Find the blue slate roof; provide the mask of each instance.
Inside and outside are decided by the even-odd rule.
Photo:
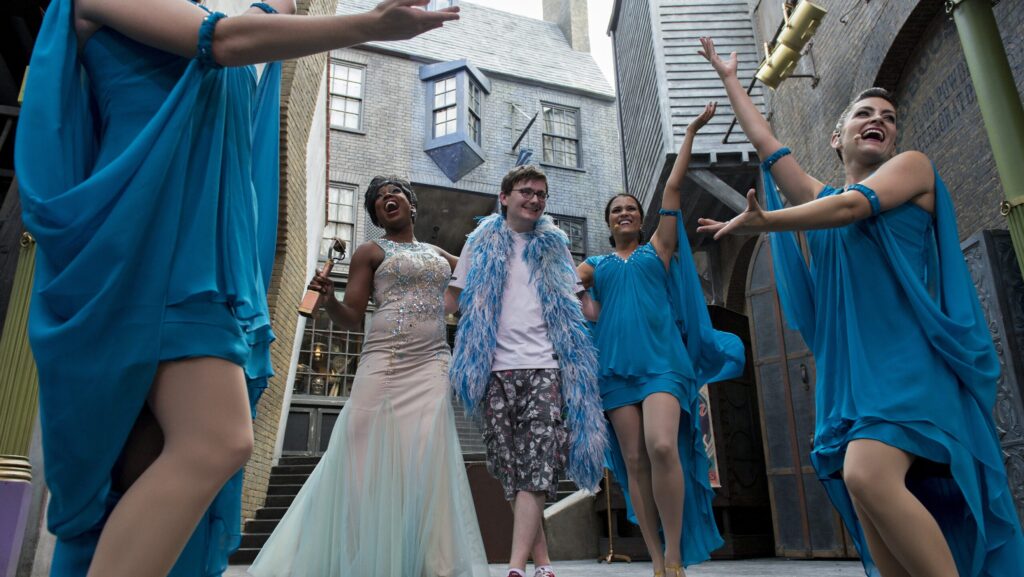
[[[448,23],[443,27],[407,41],[367,44],[374,48],[407,55],[418,59],[441,62],[465,58],[485,72],[609,99],[615,98],[614,90],[604,77],[590,53],[574,51],[556,24],[474,4],[460,1],[461,20]],[[379,0],[339,0],[336,14],[351,14],[373,9]]]

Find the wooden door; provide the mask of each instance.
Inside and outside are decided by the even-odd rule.
[[[822,558],[855,557],[856,553],[836,512],[810,464],[809,455],[813,441],[815,411],[814,398],[815,368],[812,354],[799,333],[785,324],[776,290],[768,238],[762,236],[755,248],[748,275],[747,300],[751,329],[755,379],[757,386],[777,556],[799,558]]]

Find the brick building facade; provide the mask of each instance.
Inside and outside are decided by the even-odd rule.
[[[323,237],[341,236],[350,243],[349,255],[363,241],[380,237],[384,232],[373,225],[363,209],[362,195],[374,175],[397,175],[411,180],[419,200],[415,233],[419,240],[437,245],[457,256],[476,219],[495,211],[501,179],[524,149],[533,150],[532,162],[546,170],[551,194],[546,210],[571,237],[573,254],[579,259],[610,250],[603,215],[604,202],[622,189],[619,133],[614,92],[588,51],[585,2],[578,0],[545,1],[547,22],[465,2],[460,3],[462,19],[411,41],[367,44],[331,53],[324,91],[327,151],[326,167],[309,166],[311,181],[316,170],[323,170],[327,192],[310,189],[309,210],[312,255],[324,261],[329,243],[313,237],[323,228]],[[279,440],[280,455],[316,455],[322,452],[351,385],[364,332],[335,331],[324,313],[308,321],[294,351],[289,377],[288,417]],[[339,3],[337,13],[354,13],[374,7],[372,0]],[[347,276],[347,260],[334,268],[338,289],[343,289]]]
[[[984,229],[1006,229],[1005,220],[999,215],[998,204],[1004,197],[955,25],[945,11],[942,0],[901,0],[869,3],[821,2],[830,11],[813,39],[810,50],[819,82],[815,88],[808,79],[789,79],[766,97],[766,112],[777,137],[793,149],[803,166],[823,180],[841,181],[841,165],[828,144],[833,125],[848,101],[859,91],[877,84],[895,92],[900,128],[897,150],[917,149],[931,157],[954,197],[962,239]],[[1019,91],[1024,92],[1024,11],[1017,2],[1002,2],[993,7]],[[779,3],[748,0],[751,16],[759,43],[771,40],[782,18]],[[802,72],[810,72],[810,58],[805,58],[800,65]],[[839,21],[846,11],[846,23]]]

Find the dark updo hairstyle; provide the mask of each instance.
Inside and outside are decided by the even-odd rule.
[[[364,206],[372,222],[376,226],[380,226],[375,209],[376,200],[380,197],[380,190],[383,186],[392,185],[400,189],[409,202],[412,208],[412,219],[415,223],[416,210],[418,203],[416,195],[409,181],[405,179],[395,176],[375,176],[371,181],[364,195]]]
[[[896,104],[893,95],[887,89],[879,87],[873,87],[862,91],[853,98],[842,112],[836,124],[833,134],[837,135],[840,134],[843,126],[848,119],[856,104],[861,101],[868,98],[881,98],[887,101],[895,108]],[[842,152],[837,147],[836,151],[841,161],[843,160]]]
[[[646,241],[645,235],[642,228],[644,219],[644,210],[642,204],[634,195],[627,193],[621,193],[614,195],[607,203],[604,211],[606,224],[610,225],[610,213],[612,204],[617,198],[626,197],[633,199],[638,208],[641,221],[641,228],[639,232],[639,243],[643,245]],[[616,245],[615,240],[613,235],[609,236],[610,245],[614,248]]]

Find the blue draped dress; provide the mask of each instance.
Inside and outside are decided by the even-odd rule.
[[[600,361],[599,383],[604,411],[641,403],[649,395],[661,392],[672,394],[679,402],[681,410],[678,444],[685,482],[685,489],[681,549],[684,566],[701,562],[723,543],[715,522],[711,505],[714,495],[709,479],[710,462],[704,449],[699,420],[700,389],[704,384],[734,377],[742,373],[745,359],[744,347],[738,336],[713,330],[679,211],[660,211],[664,215],[675,217],[679,251],[671,258],[668,271],[651,244],[642,244],[625,261],[614,253],[587,258],[585,262],[594,268],[591,296],[602,305],[593,333]],[[629,496],[627,470],[613,430],[608,462],[626,496],[629,518],[636,520]]]
[[[935,172],[936,203],[934,216],[910,202],[880,213],[848,226],[806,232],[812,265],[804,261],[792,232],[771,234],[777,284],[787,321],[800,331],[816,357],[816,427],[811,462],[854,539],[868,575],[878,575],[841,475],[847,444],[856,438],[877,440],[922,458],[908,473],[908,486],[938,520],[963,577],[1004,577],[1024,574],[1024,544],[991,414],[1000,369],[989,331],[961,252],[952,202],[946,186]],[[785,148],[766,160],[763,169],[769,211],[783,207],[769,168],[789,150]],[[827,185],[818,198],[842,192]],[[874,193],[862,190],[870,200]]]
[[[29,334],[38,369],[46,480],[51,492],[47,523],[57,539],[52,576],[85,576],[104,522],[120,495],[112,490],[112,471],[148,395],[159,362],[196,357],[220,357],[244,367],[253,408],[271,373],[269,350],[271,335],[266,294],[276,234],[280,65],[269,65],[258,82],[253,67],[220,68],[209,59],[192,61],[139,43],[108,27],[100,28],[78,52],[73,0],[54,0],[49,6],[33,54],[17,136],[16,163],[25,225],[38,242]],[[240,539],[241,470],[225,486],[204,516],[171,575],[221,575]],[[209,48],[216,15],[204,21],[199,46]]]

